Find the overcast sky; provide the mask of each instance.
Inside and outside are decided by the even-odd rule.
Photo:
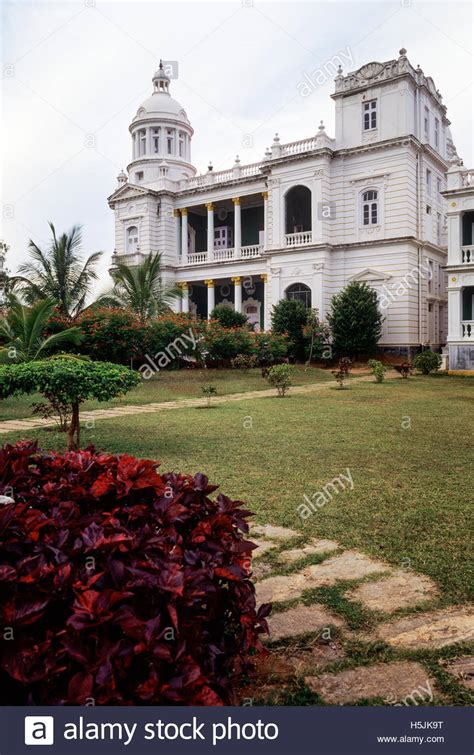
[[[470,2],[419,2],[407,0],[366,2],[225,2],[101,2],[15,2],[3,4],[3,125],[2,236],[11,247],[7,264],[13,271],[27,255],[28,238],[45,245],[49,238],[48,219],[62,231],[77,223],[84,225],[84,252],[104,250],[102,285],[114,246],[113,215],[105,200],[116,187],[116,175],[131,160],[131,144],[128,127],[140,103],[152,93],[151,79],[160,58],[179,61],[179,78],[171,83],[171,93],[184,106],[195,130],[192,146],[193,164],[203,173],[211,159],[216,170],[231,166],[238,153],[243,164],[260,160],[277,130],[283,143],[315,134],[322,118],[330,135],[334,136],[333,75],[304,98],[297,87],[304,77],[337,55],[343,56],[345,73],[373,60],[383,61],[395,58],[403,45],[413,65],[420,64],[426,75],[432,76],[446,103],[456,148],[467,166],[473,166],[472,9]]]

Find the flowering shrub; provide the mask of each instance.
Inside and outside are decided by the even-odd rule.
[[[169,313],[149,322],[146,327],[144,335],[145,353],[153,357],[162,353],[168,354],[171,358],[169,363],[176,367],[180,366],[186,359],[193,358],[198,362],[202,360],[201,351],[203,347],[201,340],[202,332],[204,325],[203,321],[193,320],[190,314],[180,313]]]
[[[254,587],[248,577],[252,545],[245,538],[249,513],[221,493],[214,501],[208,496],[216,490],[204,475],[159,474],[155,463],[126,455],[116,456],[96,453],[93,449],[64,455],[39,453],[35,444],[24,442],[0,450],[0,493],[14,498],[14,502],[0,506],[0,620],[4,641],[0,645],[0,703],[12,705],[54,705],[94,703],[100,705],[220,705],[228,702],[231,683],[250,663],[249,655],[263,652],[258,635],[267,630],[265,618],[271,607],[263,605],[257,613]]]
[[[426,350],[416,355],[413,361],[413,367],[421,372],[425,375],[429,375],[433,371],[438,371],[442,364],[442,360],[441,355],[430,350]]]
[[[94,307],[85,311],[76,319],[74,324],[80,328],[84,335],[84,339],[79,350],[93,359],[125,364],[130,364],[132,360],[140,359],[144,350],[144,342],[145,330],[137,315],[126,309],[102,307]],[[49,326],[54,330],[61,326],[61,320],[57,317]]]
[[[258,365],[262,367],[283,362],[288,357],[289,343],[288,335],[271,332],[259,332],[255,334],[255,343],[254,347]]]
[[[204,348],[207,353],[207,363],[214,366],[227,363],[240,354],[250,355],[253,351],[254,345],[254,335],[246,328],[224,328],[217,320],[210,320],[205,328],[203,336],[203,342]]]

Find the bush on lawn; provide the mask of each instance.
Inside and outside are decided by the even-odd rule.
[[[385,378],[385,374],[387,369],[380,360],[372,359],[368,361],[368,365],[372,370],[372,374],[374,375],[376,383],[382,383]]]
[[[211,312],[211,319],[216,320],[224,327],[228,328],[250,326],[247,316],[244,314],[236,311],[230,307],[225,305],[219,304]]]
[[[255,334],[254,349],[258,366],[263,367],[269,366],[283,362],[288,357],[289,343],[288,335],[271,332],[259,332]]]
[[[379,309],[377,293],[365,283],[352,282],[333,297],[328,320],[331,329],[334,349],[340,354],[352,356],[356,358],[358,354],[369,354],[374,351],[381,334],[383,318]]]
[[[230,363],[238,354],[251,355],[254,349],[254,334],[246,328],[224,328],[217,320],[210,320],[206,325],[203,336],[203,347],[207,353],[206,358],[207,364],[211,366],[218,366]]]
[[[433,371],[438,371],[442,363],[441,355],[431,351],[432,350],[426,350],[416,355],[413,361],[413,367],[421,372],[425,375],[429,375]]]
[[[57,358],[21,364],[0,366],[0,399],[38,392],[42,394],[47,401],[69,405],[71,418],[67,429],[69,451],[80,447],[80,425],[79,410],[82,403],[89,399],[94,399],[100,402],[108,401],[125,393],[140,383],[140,376],[128,368],[110,363],[85,361],[75,358]]]
[[[294,367],[288,364],[279,364],[271,367],[268,371],[267,378],[270,384],[276,388],[279,397],[284,397],[288,391],[292,384],[291,378]]]
[[[0,703],[4,705],[83,705],[92,700],[98,705],[221,705],[230,701],[231,684],[249,667],[251,654],[263,652],[259,636],[265,630],[269,605],[256,610],[255,590],[248,577],[252,546],[246,539],[248,511],[222,494],[213,501],[209,496],[216,490],[204,475],[158,474],[155,463],[125,455],[97,454],[93,449],[63,455],[39,452],[34,444],[25,442],[0,449],[0,494],[13,495],[15,502],[0,506],[1,557],[0,568],[0,620],[3,634],[8,627],[10,640],[0,644]]]
[[[283,299],[273,306],[271,316],[272,332],[281,334],[285,333],[288,337],[288,354],[292,359],[299,360],[303,360],[305,356],[305,338],[303,330],[307,323],[307,311],[303,303],[298,300],[291,300]]]
[[[148,323],[144,334],[145,353],[155,361],[160,368],[167,367],[176,368],[191,360],[199,362],[203,359],[201,353],[203,346],[201,339],[204,323],[200,321],[193,320],[190,314],[176,314],[170,313]]]
[[[94,306],[84,311],[75,321],[75,325],[79,327],[84,337],[81,345],[80,352],[95,360],[100,360],[128,365],[133,361],[141,358],[144,351],[144,344],[145,330],[137,315],[131,311],[126,309],[100,306]],[[56,333],[68,327],[68,319],[57,313],[48,323],[48,332]]]

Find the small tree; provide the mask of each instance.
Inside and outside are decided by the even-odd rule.
[[[269,383],[277,389],[278,396],[283,398],[288,391],[292,384],[291,376],[294,368],[290,365],[286,364],[279,364],[271,367],[268,372],[267,377]]]
[[[378,306],[377,293],[365,283],[353,282],[332,298],[331,311],[328,316],[328,321],[331,328],[334,348],[340,353],[350,355],[356,358],[359,353],[369,353],[374,350],[381,335],[382,323],[383,319]]]
[[[426,350],[416,355],[413,362],[414,368],[420,371],[425,375],[429,375],[433,371],[438,371],[442,363],[441,355],[431,351],[432,350]]]
[[[368,361],[368,366],[372,368],[372,373],[375,378],[375,382],[382,383],[385,377],[385,373],[387,369],[381,361],[372,359]]]
[[[211,399],[212,397],[217,395],[217,387],[211,384],[206,384],[201,386],[202,391],[205,396],[206,396],[207,400],[207,407],[209,408],[211,404]]]
[[[349,374],[350,370],[352,366],[352,362],[349,357],[344,357],[339,360],[338,369],[333,372],[335,378],[339,385],[339,389],[343,389],[346,380]]]
[[[307,341],[306,351],[308,356],[307,361],[309,365],[314,357],[320,357],[324,356],[326,359],[330,355],[332,350],[329,345],[330,333],[328,326],[320,322],[317,308],[312,308],[307,311],[307,322],[303,329],[303,334]],[[325,353],[326,349],[328,353]]]
[[[0,367],[0,398],[38,392],[47,397],[52,394],[57,401],[64,405],[69,404],[71,417],[67,428],[68,438],[68,450],[77,450],[80,446],[80,419],[79,415],[80,405],[91,398],[103,403],[124,394],[140,383],[140,376],[128,368],[105,362],[88,362],[75,359],[59,359],[43,360],[27,363]]]
[[[250,324],[246,315],[237,311],[230,307],[219,303],[211,312],[211,319],[218,320],[223,327],[227,328],[242,327]]]
[[[307,311],[303,303],[298,300],[291,300],[283,299],[273,306],[271,317],[272,329],[274,333],[287,334],[289,339],[288,348],[288,355],[294,359],[298,359],[303,360],[305,355],[305,336],[303,330],[307,323]]]

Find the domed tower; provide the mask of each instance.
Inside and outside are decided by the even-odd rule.
[[[185,110],[170,94],[170,80],[165,71],[161,60],[159,68],[153,77],[153,93],[139,108],[129,128],[132,138],[133,158],[128,167],[130,183],[143,185],[152,187],[163,178],[178,181],[195,175],[196,170],[191,163],[191,140],[194,133]]]

